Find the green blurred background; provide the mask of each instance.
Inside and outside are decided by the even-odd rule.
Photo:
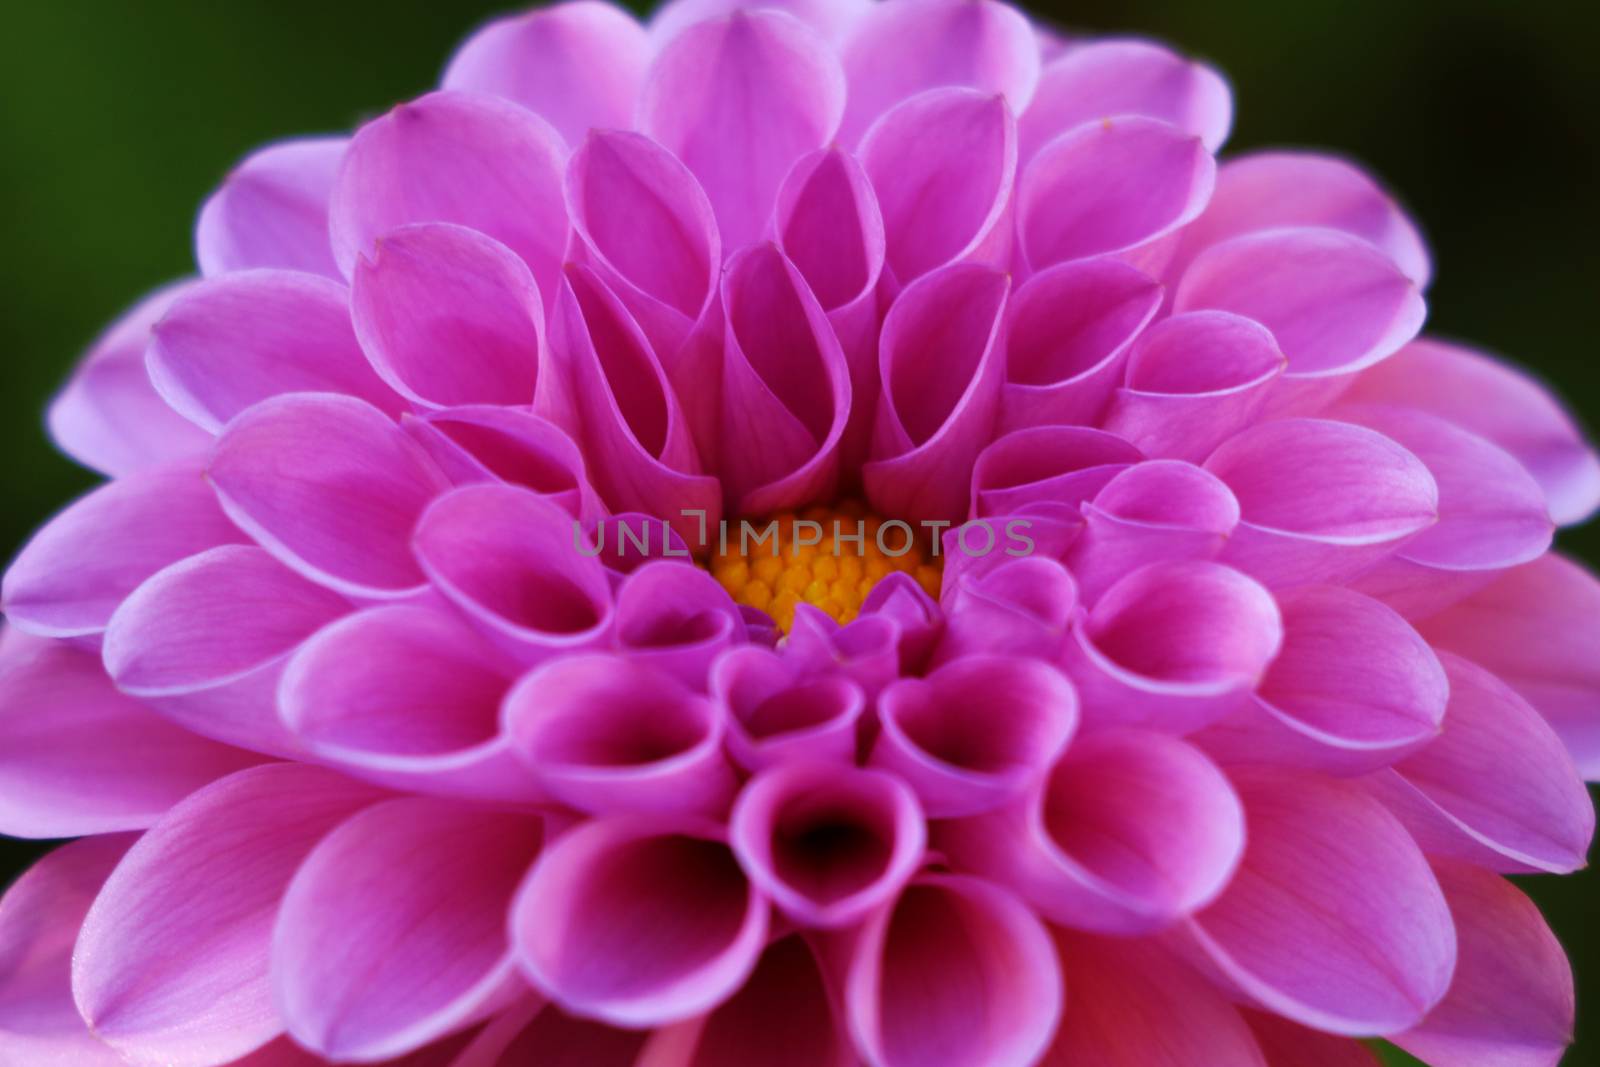
[[[190,234],[194,210],[231,164],[258,143],[298,133],[343,130],[430,86],[457,39],[504,3],[412,0],[140,0],[12,0],[3,10],[8,46],[0,73],[0,197],[7,222],[0,254],[0,457],[4,457],[0,554],[8,559],[34,526],[94,479],[52,451],[41,429],[42,408],[82,348],[104,324],[145,290],[192,270]],[[1589,424],[1600,423],[1600,370],[1595,360],[1600,298],[1600,74],[1594,5],[1551,0],[1405,3],[1392,0],[1080,0],[1067,9],[1035,4],[1032,9],[1071,28],[1156,35],[1219,65],[1234,84],[1238,114],[1232,146],[1319,145],[1364,161],[1401,193],[1429,238],[1437,264],[1430,329],[1516,357],[1554,383]],[[1600,1064],[1600,877],[1591,871],[1572,878],[1527,881],[1574,958],[1580,986],[1580,1042],[1565,1064]],[[1566,548],[1600,564],[1599,526],[1562,535]],[[33,845],[0,844],[0,884],[38,851]]]

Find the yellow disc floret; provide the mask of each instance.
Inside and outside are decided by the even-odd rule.
[[[736,601],[769,613],[785,633],[791,628],[796,604],[809,602],[843,624],[855,619],[874,584],[892,572],[907,572],[935,599],[940,594],[941,566],[915,527],[874,517],[857,501],[845,501],[833,506],[816,506],[799,513],[785,511],[764,520],[729,521],[721,543],[713,546],[711,572]]]

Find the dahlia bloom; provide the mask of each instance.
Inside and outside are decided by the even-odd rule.
[[[6,571],[0,659],[0,831],[72,841],[42,859],[0,901],[0,1062],[14,1064],[696,1067],[1240,1067],[1374,1064],[1365,1037],[1382,1036],[1435,1065],[1554,1065],[1571,1038],[1574,992],[1565,955],[1535,908],[1503,875],[1583,867],[1594,820],[1583,777],[1600,777],[1600,583],[1551,549],[1552,532],[1600,505],[1600,462],[1558,403],[1518,369],[1454,344],[1419,339],[1430,260],[1415,227],[1380,186],[1344,160],[1298,152],[1214,159],[1231,125],[1230,91],[1216,72],[1147,41],[1062,39],[994,0],[673,0],[646,27],[606,3],[579,0],[487,24],[454,54],[440,88],[342,136],[272,144],[242,161],[198,214],[198,276],[154,293],[108,330],[49,411],[64,451],[111,479],[48,522]]]

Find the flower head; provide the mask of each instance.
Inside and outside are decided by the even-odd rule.
[[[1552,531],[1600,505],[1600,462],[1558,403],[1514,367],[1456,346],[1419,339],[1430,260],[1416,229],[1383,189],[1346,161],[1300,152],[1215,160],[1232,120],[1228,86],[1209,68],[1147,41],[1062,39],[995,0],[673,0],[646,27],[606,3],[578,0],[487,24],[454,54],[440,88],[339,137],[276,143],[243,160],[199,213],[196,278],[155,293],[108,331],[49,412],[60,446],[112,479],[46,524],[5,573],[0,666],[0,830],[81,839],[47,856],[0,903],[0,1060],[34,1063],[292,1064],[988,1067],[1371,1062],[1359,1038],[1381,1035],[1436,1063],[1552,1063],[1571,1038],[1571,972],[1536,908],[1501,875],[1582,867],[1594,825],[1582,776],[1600,776],[1595,578],[1550,550]]]

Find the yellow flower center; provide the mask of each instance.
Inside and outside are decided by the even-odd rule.
[[[764,520],[728,521],[724,541],[714,545],[710,571],[736,601],[768,613],[785,633],[791,628],[797,604],[810,603],[843,624],[855,619],[874,584],[894,571],[908,573],[935,599],[939,594],[942,566],[924,544],[926,532],[908,523],[885,520],[868,513],[862,503],[848,499],[833,506],[816,506],[799,513],[785,511]]]

